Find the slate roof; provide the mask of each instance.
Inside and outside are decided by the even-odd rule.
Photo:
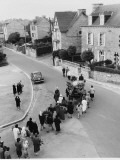
[[[66,32],[70,24],[74,18],[77,13],[78,12],[67,11],[65,12],[55,12],[55,17],[57,17],[57,19],[60,31],[62,32]]]
[[[91,16],[93,16],[101,14],[107,15],[111,15],[111,16],[108,20],[104,25],[105,26],[107,26],[120,27],[120,4],[114,4],[112,5],[105,5],[98,7],[95,11],[91,13]],[[96,26],[100,25],[100,18],[99,16],[93,24],[91,25]]]

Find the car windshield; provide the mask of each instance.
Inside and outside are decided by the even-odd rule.
[[[36,72],[38,73],[34,73],[34,77],[38,77],[42,76],[41,72]]]

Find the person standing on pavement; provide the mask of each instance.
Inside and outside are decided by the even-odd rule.
[[[37,123],[36,122],[35,120],[33,123],[33,132],[34,136],[36,133],[39,134],[38,127]]]
[[[82,114],[82,106],[81,102],[79,103],[78,104],[76,108],[77,108],[77,112],[78,120]]]
[[[67,68],[66,66],[66,78],[68,75],[67,74],[69,70],[68,66]]]
[[[59,133],[61,129],[60,130],[60,125],[61,121],[58,115],[57,114],[54,120],[56,130],[56,134],[58,134]]]
[[[65,77],[65,70],[66,70],[64,66],[62,69],[63,77]]]
[[[28,149],[29,145],[28,140],[24,140],[23,143],[23,158],[29,158]]]
[[[21,158],[22,154],[22,144],[20,138],[17,138],[17,139],[16,143],[15,141],[16,151],[18,158]]]
[[[20,93],[20,83],[17,83],[17,92],[19,96]]]
[[[38,155],[39,150],[40,152],[41,139],[39,138],[37,133],[36,132],[34,138],[33,136],[33,141],[34,151],[35,155]]]
[[[15,82],[13,85],[13,92],[14,96],[15,96],[17,92]]]
[[[68,118],[72,118],[74,107],[72,103],[72,102],[71,100],[68,104],[67,112],[68,114]]]
[[[22,83],[20,79],[19,86],[20,94],[22,94],[24,85]]]
[[[17,141],[17,138],[19,138],[20,132],[19,127],[18,129],[18,124],[15,124],[15,127],[13,129],[13,133],[15,141]]]
[[[40,111],[39,115],[38,115],[41,126],[41,132],[45,127],[44,128],[45,118],[41,111]]]
[[[89,92],[87,92],[86,97],[85,96],[87,103],[87,107],[90,108],[89,103],[90,105],[90,96]]]
[[[85,98],[82,100],[82,112],[85,113],[86,113],[87,106],[87,102]]]
[[[28,127],[28,129],[32,134],[33,130],[33,124],[32,117],[31,119],[30,117],[28,122],[27,120],[26,127]]]
[[[57,86],[54,94],[55,103],[56,101],[56,104],[58,100],[60,95],[60,92]]]
[[[20,104],[21,100],[20,100],[19,96],[17,96],[15,97],[16,105],[17,109],[20,110]]]
[[[95,90],[93,86],[94,85],[91,85],[90,92],[90,97],[93,102],[95,91]]]
[[[52,128],[50,129],[54,130],[53,125],[53,119],[52,115],[48,114],[47,119],[48,128]],[[49,130],[46,131],[49,132]]]

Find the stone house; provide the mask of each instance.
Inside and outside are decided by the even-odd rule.
[[[76,46],[77,52],[80,53],[81,51],[81,30],[80,26],[83,25],[87,25],[87,19],[86,10],[84,9],[79,9],[78,12],[66,11],[68,12],[55,12],[54,19],[53,29],[52,36],[53,50],[64,49],[68,49],[69,45]]]
[[[25,31],[25,24],[18,20],[13,20],[9,22],[5,22],[3,25],[3,29],[4,35],[5,40],[8,40],[9,35],[12,33],[16,32],[20,33],[20,37],[24,37],[29,34]]]
[[[44,16],[42,17],[36,17],[35,20],[32,21],[30,25],[30,30],[32,41],[33,42],[38,39],[41,39],[45,37],[45,36],[49,36],[51,31],[51,24],[49,19],[48,19]]]
[[[0,43],[4,42],[4,36],[2,24],[0,24]]]
[[[82,26],[82,51],[87,50],[89,49],[93,51],[95,56],[95,60],[98,61],[109,59],[112,59],[110,60],[114,61],[114,56],[115,52],[119,54],[120,57],[120,4],[111,5],[95,4],[94,3],[92,12],[88,17],[88,23],[89,24]]]

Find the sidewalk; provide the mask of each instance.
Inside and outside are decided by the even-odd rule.
[[[23,72],[14,66],[10,64],[10,65],[2,67],[0,67],[0,91],[1,89],[0,96],[0,126],[5,124],[10,123],[23,117],[23,116],[28,108],[31,98],[31,88],[30,81]],[[12,86],[14,82],[16,84],[21,80],[24,85],[23,92],[20,96],[19,96],[21,100],[21,110],[18,111],[16,107],[15,98],[15,96],[13,94],[13,90]]]

